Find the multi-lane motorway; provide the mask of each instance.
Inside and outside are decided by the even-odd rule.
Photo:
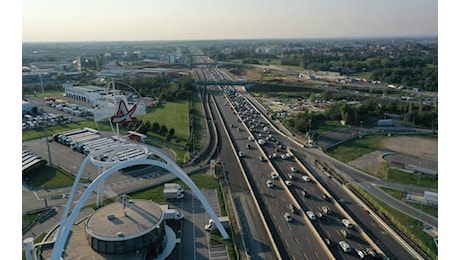
[[[310,255],[303,254],[302,250],[311,252],[309,245],[318,250],[327,251],[321,241],[325,236],[333,242],[330,251],[336,259],[346,259],[359,257],[355,252],[345,254],[337,245],[338,241],[345,240],[354,248],[375,247],[382,250],[388,257],[405,259],[414,258],[397,240],[370,215],[368,210],[360,204],[356,203],[343,186],[333,178],[329,178],[307,163],[312,162],[311,158],[301,158],[304,164],[300,164],[294,159],[269,159],[268,156],[276,152],[280,155],[279,144],[269,141],[260,147],[255,141],[249,141],[248,137],[252,135],[256,141],[259,134],[265,139],[269,134],[260,127],[253,131],[249,129],[254,122],[261,123],[272,127],[270,134],[283,145],[283,149],[289,148],[298,149],[305,154],[314,155],[312,158],[321,158],[322,153],[312,153],[311,149],[300,147],[287,136],[275,129],[274,125],[256,102],[249,102],[250,98],[241,98],[248,94],[242,92],[239,98],[238,104],[245,102],[246,107],[242,110],[248,110],[252,108],[261,113],[252,115],[249,121],[244,122],[246,115],[240,115],[232,101],[230,95],[224,96],[224,92],[218,90],[212,92],[221,113],[234,147],[233,156],[237,157],[240,150],[244,155],[239,158],[242,168],[248,179],[275,242],[280,253],[295,258],[319,259],[316,252]],[[331,214],[326,214],[322,220],[309,220],[303,212],[307,210],[318,211],[325,205],[331,207]],[[283,217],[283,212],[289,212],[289,203],[303,210],[295,214],[291,214],[295,221],[289,224]],[[200,70],[210,74],[206,77],[220,79],[224,77],[221,73],[211,67]],[[277,171],[282,179],[272,180],[274,187],[270,189],[266,183],[272,171]],[[342,218],[349,218],[356,226],[352,229],[346,229],[341,221]],[[316,247],[310,243],[298,239],[305,239],[306,234],[310,234],[311,238],[318,240]],[[310,226],[314,229],[297,233],[291,230],[293,223],[300,223],[295,227],[296,231]],[[296,177],[292,182],[293,186],[287,187],[283,181],[289,178],[288,173]],[[313,181],[305,183],[300,177],[306,174],[312,177]],[[340,231],[344,228],[352,235],[345,239]],[[325,202],[322,197],[326,192],[333,200]],[[295,167],[300,170],[291,174],[289,167]],[[263,156],[269,160],[265,162],[260,161],[259,156]],[[304,197],[302,191],[306,192],[310,196]],[[283,240],[286,232],[290,238]]]

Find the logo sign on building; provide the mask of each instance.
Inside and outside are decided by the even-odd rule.
[[[122,123],[134,121],[136,119],[133,115],[136,110],[138,104],[134,104],[129,110],[128,108],[125,100],[121,99],[118,104],[118,108],[116,114],[111,117],[111,121],[113,124],[117,124]]]

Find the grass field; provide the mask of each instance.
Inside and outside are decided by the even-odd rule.
[[[45,166],[31,172],[25,177],[26,183],[32,187],[40,189],[52,189],[71,186],[75,180],[74,176],[64,170],[59,168],[55,168],[47,166]],[[86,182],[86,180],[80,180],[80,182]]]
[[[169,102],[161,102],[159,106],[155,108],[148,110],[146,115],[138,116],[138,118],[144,121],[149,121],[152,123],[157,122],[161,125],[165,125],[169,129],[174,128],[176,136],[187,139],[189,134],[188,133],[189,118],[188,111],[188,104],[187,100],[179,100],[181,101]]]
[[[328,150],[327,153],[328,155],[337,159],[343,162],[349,162],[356,159],[361,156],[368,153],[372,152],[383,146],[381,144],[384,137],[386,136],[380,135],[373,136],[365,136],[362,138],[356,138],[341,144]]]

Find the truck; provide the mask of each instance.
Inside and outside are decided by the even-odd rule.
[[[168,205],[160,205],[161,209],[162,208],[164,216],[164,220],[182,220],[184,217],[184,215],[176,209],[170,209]]]
[[[163,195],[165,199],[182,199],[184,196],[184,190],[179,184],[175,183],[166,183],[164,184]]]
[[[214,222],[213,219],[209,219],[208,223],[205,226],[205,230],[210,232],[213,231],[217,230],[217,227]],[[228,229],[230,226],[229,221],[229,217],[227,216],[221,216],[223,217],[218,217],[219,220],[222,224],[225,229]]]

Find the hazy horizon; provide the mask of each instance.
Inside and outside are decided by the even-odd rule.
[[[383,1],[351,0],[347,1],[337,0],[322,1],[318,0],[291,0],[272,2],[257,0],[245,1],[241,0],[225,1],[198,0],[191,2],[184,0],[175,0],[160,2],[148,0],[128,1],[115,0],[111,1],[105,0],[94,1],[84,0],[78,1],[22,0],[22,42],[75,42],[138,41],[183,41],[265,39],[301,39],[402,38],[425,38],[438,37],[438,0],[391,0]]]

